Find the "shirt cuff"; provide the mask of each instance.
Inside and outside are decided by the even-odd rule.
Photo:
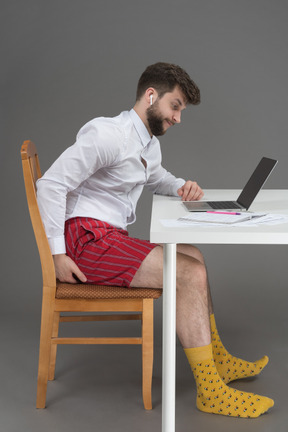
[[[59,236],[58,237],[48,238],[48,240],[50,247],[52,255],[61,254],[66,254],[65,236]]]
[[[185,183],[185,180],[181,178],[178,178],[175,183],[173,187],[173,194],[174,196],[178,196],[178,192],[177,194],[178,189],[182,187]]]

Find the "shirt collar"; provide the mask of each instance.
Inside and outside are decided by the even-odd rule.
[[[141,140],[143,147],[146,147],[151,141],[155,137],[151,137],[145,125],[134,109],[131,109],[129,112],[130,115],[135,128]]]

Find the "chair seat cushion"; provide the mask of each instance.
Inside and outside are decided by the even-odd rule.
[[[140,288],[126,288],[115,286],[108,286],[89,284],[78,284],[62,283],[57,280],[56,299],[81,299],[79,298],[87,299],[131,299],[135,298],[139,299],[150,298],[155,299],[159,298],[162,294],[162,289]]]

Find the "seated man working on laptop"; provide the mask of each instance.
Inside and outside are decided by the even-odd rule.
[[[200,101],[199,89],[183,69],[173,64],[156,63],[145,70],[139,79],[135,107],[113,118],[95,118],[80,129],[75,143],[64,152],[37,183],[39,205],[55,263],[56,275],[60,281],[74,283],[78,279],[83,282],[131,287],[162,287],[162,272],[163,250],[161,246],[147,241],[129,237],[126,227],[135,221],[136,205],[145,184],[153,193],[179,196],[183,200],[200,200],[204,193],[196,182],[175,177],[162,167],[160,145],[156,136],[161,136],[176,123],[180,123],[182,110],[189,104],[197,105]],[[232,380],[257,375],[269,361],[266,356],[252,363],[237,358],[228,353],[223,345],[217,332],[204,260],[199,250],[189,245],[178,245],[177,256],[177,333],[192,369],[197,385],[197,408],[204,412],[241,417],[258,417],[272,407],[275,402],[267,397],[238,391],[226,386]]]

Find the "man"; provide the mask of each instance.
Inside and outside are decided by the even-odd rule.
[[[145,185],[154,193],[179,196],[183,200],[200,200],[203,196],[203,192],[196,182],[176,178],[162,167],[160,145],[156,137],[165,134],[168,129],[181,121],[181,114],[188,104],[200,104],[200,90],[183,69],[173,64],[156,63],[145,70],[139,80],[135,106],[130,112],[126,111],[113,118],[97,118],[87,123],[78,133],[76,143],[65,151],[37,183],[39,205],[55,264],[56,274],[59,280],[73,283],[78,279],[83,282],[117,285],[129,287],[162,287],[162,247],[144,240],[130,238],[126,230],[127,224],[135,222],[135,211],[137,202]],[[257,375],[269,361],[266,356],[254,363],[247,362],[230,355],[223,346],[217,332],[204,260],[199,250],[189,245],[177,245],[177,304],[176,317],[177,333],[192,369],[197,384],[197,406],[200,411],[239,417],[257,417],[273,406],[274,402],[268,398],[232,389],[226,384],[235,379]]]

